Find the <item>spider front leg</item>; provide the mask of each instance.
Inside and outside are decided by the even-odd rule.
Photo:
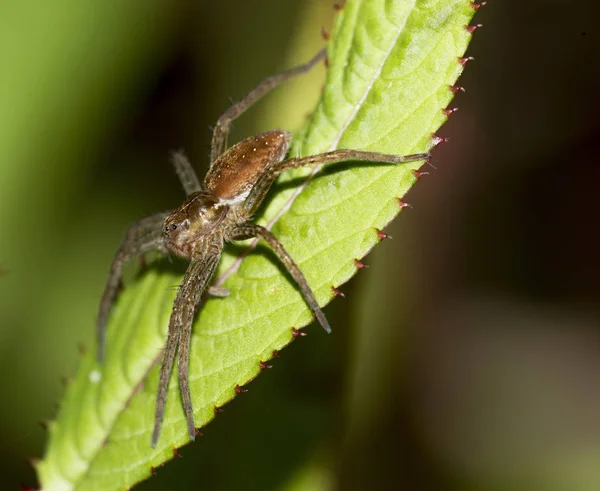
[[[246,199],[244,206],[250,216],[254,213],[264,198],[270,187],[278,175],[284,171],[302,167],[352,161],[361,161],[373,163],[392,164],[399,164],[430,159],[430,153],[422,153],[403,156],[373,152],[348,149],[339,149],[329,152],[305,157],[293,158],[279,162],[268,169],[264,173],[254,186]]]
[[[131,225],[127,231],[121,245],[114,258],[111,266],[109,276],[101,301],[97,318],[97,332],[98,350],[97,354],[99,361],[103,361],[105,341],[105,333],[109,312],[117,294],[121,280],[123,265],[132,258],[153,250],[167,253],[162,236],[162,224],[165,218],[171,212],[163,212],[146,217]]]
[[[326,49],[321,49],[309,62],[272,76],[267,78],[260,82],[258,86],[249,93],[239,102],[235,104],[222,114],[215,126],[213,132],[211,150],[211,164],[227,149],[227,138],[230,124],[251,106],[273,89],[283,82],[298,75],[309,71],[312,67],[326,56]]]
[[[277,237],[267,229],[259,225],[248,222],[235,227],[232,232],[232,240],[243,240],[256,237],[265,240],[282,262],[299,287],[304,299],[318,321],[327,333],[331,333],[331,328],[316,299],[314,294],[307,281],[304,275]]]
[[[187,422],[188,432],[191,440],[195,440],[195,429],[192,405],[188,379],[189,356],[192,325],[196,308],[218,264],[222,249],[222,243],[216,242],[206,246],[202,256],[192,260],[178,289],[169,322],[168,335],[160,371],[160,376],[156,402],[155,423],[152,438],[152,448],[156,446],[160,432],[164,413],[169,380],[174,362],[175,354],[178,349],[178,372],[181,394]]]
[[[171,159],[176,172],[185,191],[188,196],[195,192],[200,192],[202,188],[195,172],[190,162],[182,151],[172,152]]]

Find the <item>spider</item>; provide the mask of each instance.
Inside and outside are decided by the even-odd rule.
[[[121,280],[123,266],[126,261],[151,251],[167,254],[171,253],[190,261],[175,298],[168,326],[168,334],[161,365],[155,412],[155,421],[151,443],[155,447],[159,437],[165,407],[168,385],[176,354],[178,354],[178,377],[190,440],[194,440],[196,433],[188,377],[191,329],[195,313],[204,291],[210,295],[223,296],[229,294],[226,290],[209,286],[226,242],[254,238],[261,238],[271,247],[297,284],[304,299],[321,326],[329,333],[331,328],[302,272],[276,236],[266,228],[250,221],[277,176],[284,171],[301,167],[348,161],[363,161],[393,164],[429,159],[428,153],[400,156],[348,149],[340,149],[312,156],[285,159],[290,145],[291,133],[281,130],[272,130],[247,138],[227,149],[227,137],[230,124],[256,101],[285,80],[310,70],[327,53],[323,49],[308,62],[265,79],[242,100],[231,107],[219,118],[213,131],[210,158],[211,166],[201,185],[190,163],[182,153],[175,153],[172,158],[175,170],[188,197],[176,210],[152,215],[137,221],[129,227],[112,263],[109,276],[100,305],[97,322],[98,358],[102,361],[105,347],[105,330],[109,312],[117,294]]]

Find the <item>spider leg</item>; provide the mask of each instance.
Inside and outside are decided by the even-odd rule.
[[[109,313],[118,291],[121,280],[123,266],[129,259],[143,254],[152,250],[157,250],[161,252],[167,252],[163,242],[162,233],[162,223],[169,212],[163,212],[146,217],[134,223],[129,227],[112,263],[109,275],[101,301],[97,318],[97,332],[98,350],[97,354],[99,361],[103,361],[105,342],[105,331]]]
[[[329,152],[305,157],[293,158],[280,162],[267,169],[251,190],[243,206],[247,211],[249,215],[253,214],[264,198],[268,190],[277,176],[284,171],[292,169],[314,165],[321,165],[333,163],[352,161],[359,161],[388,164],[396,164],[407,163],[422,160],[426,160],[430,157],[430,153],[423,153],[404,156],[348,149],[340,149]]]
[[[331,328],[325,316],[319,306],[314,294],[301,270],[297,265],[276,236],[266,228],[252,223],[246,222],[234,228],[232,234],[232,240],[242,240],[257,237],[265,240],[279,258],[298,285],[304,299],[318,321],[327,333],[331,333]]]
[[[243,99],[226,110],[217,121],[213,131],[211,150],[211,164],[227,149],[227,137],[230,125],[237,118],[251,106],[269,92],[283,82],[293,77],[308,71],[326,55],[326,49],[321,49],[311,60],[306,63],[267,78],[261,81],[258,86],[246,95]]]
[[[171,153],[171,159],[176,172],[187,195],[201,191],[201,186],[197,176],[191,164],[183,152],[184,151],[179,151]]]
[[[160,433],[167,395],[168,384],[174,362],[175,354],[178,348],[178,374],[182,399],[187,421],[188,431],[191,440],[195,440],[195,430],[192,405],[188,379],[189,356],[192,325],[196,307],[212,276],[220,259],[222,244],[214,243],[208,246],[205,253],[191,262],[185,274],[174,301],[172,313],[170,318],[168,336],[161,367],[156,406],[155,423],[152,438],[152,447],[155,447]]]

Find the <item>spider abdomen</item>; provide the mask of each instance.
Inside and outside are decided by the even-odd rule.
[[[205,178],[205,187],[222,201],[228,204],[238,204],[244,201],[258,180],[265,172],[268,167],[275,165],[283,160],[289,149],[291,137],[289,132],[281,130],[271,130],[243,140],[230,148],[214,162]]]

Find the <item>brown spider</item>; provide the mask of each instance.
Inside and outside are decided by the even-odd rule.
[[[308,166],[347,161],[367,161],[393,164],[428,159],[430,155],[425,153],[406,156],[391,155],[355,150],[341,149],[317,155],[284,160],[290,145],[291,135],[288,131],[272,130],[246,139],[226,150],[229,125],[250,106],[283,81],[308,70],[326,56],[323,49],[308,63],[265,79],[241,101],[230,108],[219,118],[213,132],[211,152],[211,165],[202,187],[190,164],[183,154],[173,154],[173,164],[188,198],[174,211],[158,213],[142,219],[130,226],[112,264],[98,313],[98,357],[102,361],[105,341],[105,329],[110,308],[116,296],[121,279],[123,265],[127,260],[153,250],[166,254],[173,253],[191,262],[178,289],[169,322],[168,335],[162,362],[157,397],[152,447],[156,445],[161,427],[170,375],[177,350],[179,383],[190,439],[194,441],[196,433],[188,380],[188,368],[191,330],[196,309],[204,292],[219,296],[228,295],[227,289],[209,287],[209,283],[218,264],[225,242],[255,238],[264,239],[277,255],[296,282],[304,298],[317,320],[328,333],[331,329],[302,272],[276,237],[267,229],[249,221],[277,176],[285,170]]]

